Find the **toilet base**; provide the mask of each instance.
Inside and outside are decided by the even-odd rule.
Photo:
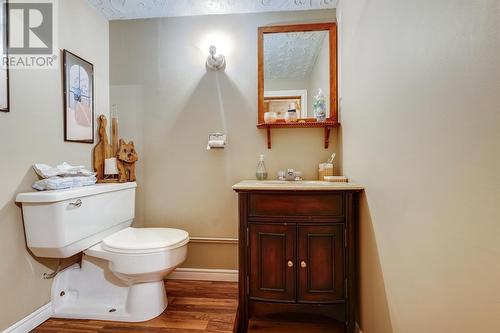
[[[53,309],[53,317],[58,318],[107,320],[113,321],[134,322],[147,321],[160,315],[166,308],[168,304],[165,287],[163,280],[155,282],[141,283],[128,285],[112,274],[108,267],[108,261],[101,259],[83,255],[81,267],[77,264],[71,266],[56,275],[52,286],[51,297]]]

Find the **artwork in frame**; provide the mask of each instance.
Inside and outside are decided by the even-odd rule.
[[[0,1],[0,41],[1,55],[2,63],[0,67],[0,111],[5,112],[9,112],[9,73],[8,62],[4,61],[8,58],[8,44],[7,40],[8,18],[8,1]]]
[[[66,50],[63,50],[63,69],[64,105],[65,141],[88,143],[94,143],[94,72],[93,65],[89,62]]]

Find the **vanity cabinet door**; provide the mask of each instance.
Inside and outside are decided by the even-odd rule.
[[[344,225],[321,225],[317,226],[307,225],[308,226],[300,225],[298,231],[298,302],[322,302],[326,303],[345,299],[344,251],[345,249],[344,240]]]
[[[250,261],[249,270],[249,286],[250,298],[261,300],[271,300],[285,302],[294,302],[296,298],[295,286],[296,262],[296,225],[270,224],[250,224],[249,229],[249,257]]]

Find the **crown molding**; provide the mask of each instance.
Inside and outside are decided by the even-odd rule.
[[[109,20],[119,20],[164,17],[191,16],[201,15],[224,14],[253,13],[263,12],[282,11],[314,10],[321,9],[332,9],[336,7],[338,0],[87,0],[90,4],[104,15]]]

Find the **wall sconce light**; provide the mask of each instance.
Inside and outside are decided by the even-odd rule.
[[[209,49],[210,54],[206,62],[206,67],[211,70],[217,71],[223,69],[225,69],[226,64],[225,57],[221,54],[216,54],[216,47],[212,45]]]

